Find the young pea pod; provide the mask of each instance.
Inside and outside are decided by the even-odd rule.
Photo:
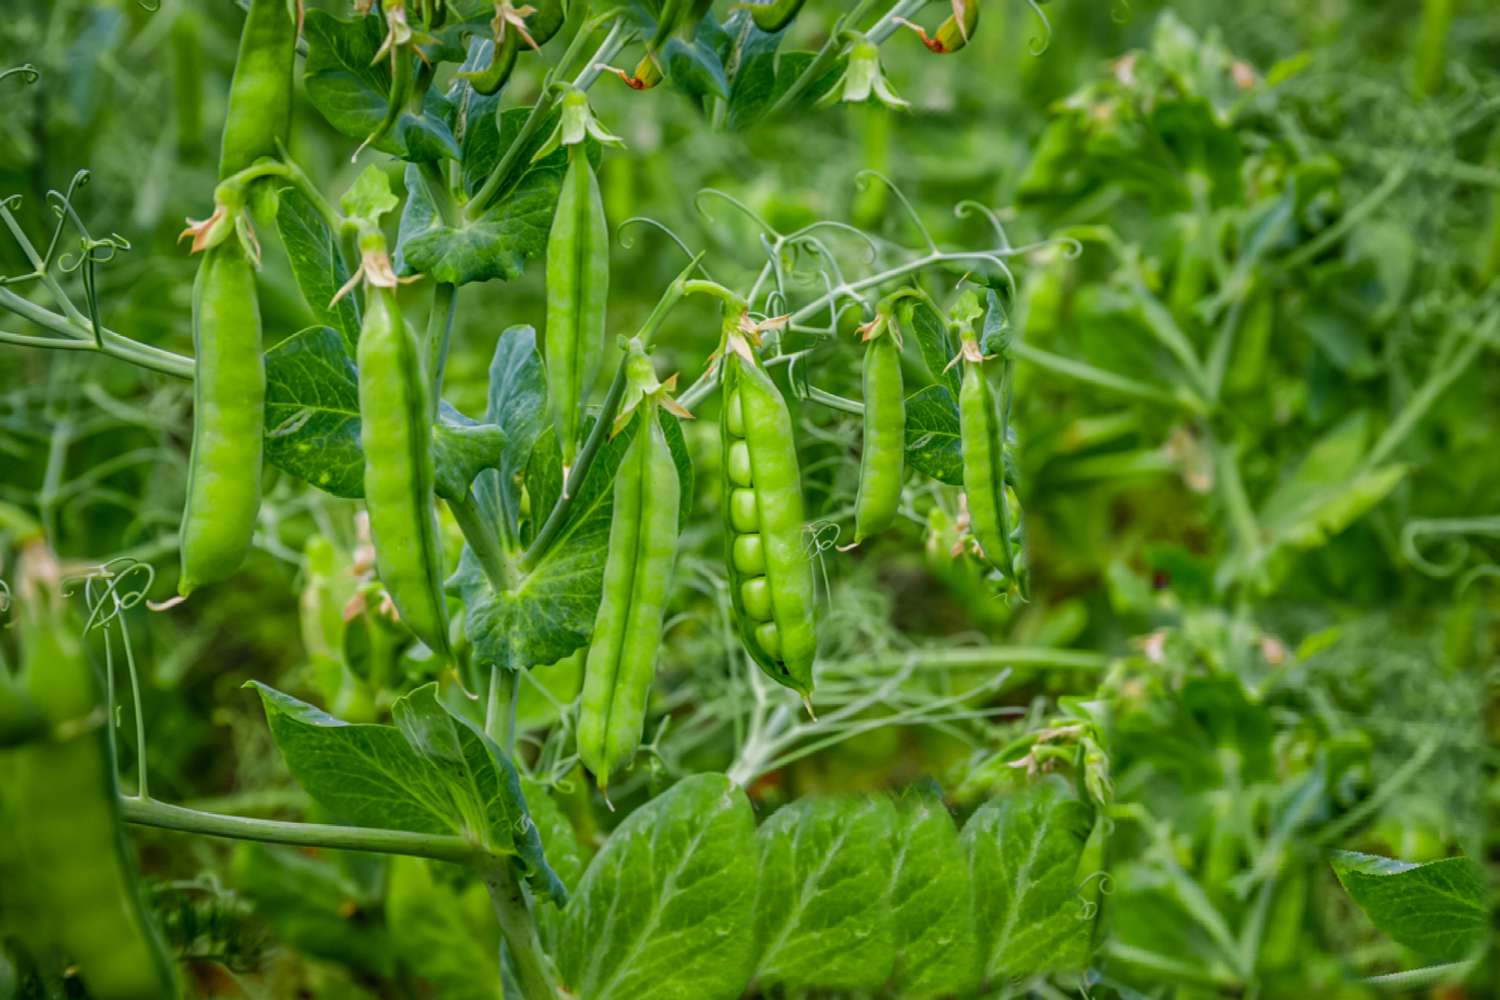
[[[15,935],[38,963],[64,956],[91,997],[97,1000],[170,1000],[181,995],[172,964],[139,896],[135,862],[124,834],[113,755],[108,733],[109,716],[73,621],[61,613],[29,607],[21,615],[22,673],[16,681],[0,684],[0,700],[24,696],[27,709],[42,718],[45,732],[31,740],[0,748],[0,925]]]
[[[545,347],[549,400],[564,467],[571,468],[577,456],[580,412],[595,379],[602,354],[609,280],[608,235],[600,189],[583,146],[573,146],[548,242],[546,274],[547,304]]]
[[[260,158],[278,156],[278,144],[286,142],[290,125],[297,29],[289,0],[251,0],[239,43],[238,55],[231,85],[220,154],[220,177],[226,177],[247,167]]]
[[[236,570],[249,550],[260,503],[265,387],[261,326],[252,265],[237,239],[231,237],[205,251],[194,285],[192,314],[196,361],[194,391],[194,428],[187,499],[181,523],[179,593],[186,596],[199,585],[224,579]]]
[[[903,481],[905,448],[905,401],[898,328],[891,314],[890,300],[882,303],[875,320],[861,328],[866,345],[862,376],[863,398],[863,440],[855,520],[855,544],[890,527],[897,515]]]
[[[449,655],[441,546],[434,502],[435,471],[432,450],[432,412],[425,366],[415,336],[403,319],[394,289],[372,285],[369,289],[357,353],[362,446],[365,458],[364,489],[378,573],[402,620],[427,646],[443,656]]]
[[[375,63],[389,55],[391,80],[385,112],[375,128],[356,150],[350,161],[356,161],[365,148],[379,144],[395,127],[415,91],[416,81],[413,33],[406,16],[405,0],[393,0],[385,5],[384,14],[387,25],[387,34],[375,58]]]
[[[980,0],[952,0],[952,14],[942,22],[934,35],[930,36],[920,27],[906,22],[920,37],[929,50],[938,54],[949,54],[964,48],[972,38],[978,24]]]
[[[490,96],[500,91],[512,73],[518,57],[520,44],[518,34],[512,30],[502,41],[495,43],[489,64],[482,70],[459,72],[458,76],[468,81],[476,92],[485,96]]]
[[[750,17],[759,30],[769,33],[774,33],[782,30],[792,22],[801,10],[805,0],[760,0],[742,5],[750,11]]]
[[[724,352],[722,438],[727,555],[732,603],[741,638],[754,661],[774,680],[808,697],[813,685],[812,669],[816,651],[813,568],[802,542],[804,511],[800,474],[790,413],[778,389],[759,364],[731,349]],[[747,344],[743,352],[753,355]]]
[[[642,406],[635,433],[614,481],[613,506],[602,597],[587,658],[577,732],[579,759],[593,773],[601,789],[607,789],[610,775],[629,763],[639,745],[660,641],[678,539],[680,492],[678,472],[653,403]]]
[[[1020,546],[1020,507],[1009,478],[1006,460],[1008,425],[1010,362],[1004,362],[1004,387],[999,406],[985,371],[985,361],[974,333],[966,328],[962,333],[963,370],[959,403],[963,478],[972,534],[986,559],[1006,577],[1016,583],[1024,597],[1027,589],[1026,569]]]

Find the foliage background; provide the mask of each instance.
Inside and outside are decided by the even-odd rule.
[[[1031,605],[1007,606],[947,554],[942,500],[924,497],[915,519],[855,556],[828,555],[823,654],[855,679],[914,647],[995,644],[1097,651],[1108,669],[1017,669],[977,703],[995,721],[877,730],[762,774],[752,793],[765,811],[804,793],[895,788],[932,774],[962,811],[1009,784],[1062,697],[1108,703],[1117,860],[1099,988],[1301,995],[1418,964],[1349,904],[1325,859],[1331,847],[1419,860],[1494,854],[1493,521],[1441,524],[1499,513],[1492,285],[1500,260],[1494,201],[1500,182],[1500,14],[1481,2],[1460,3],[1443,52],[1422,31],[1419,5],[1318,2],[1047,3],[1051,35],[1020,2],[988,3],[976,42],[952,59],[932,59],[916,43],[887,45],[887,69],[912,114],[849,107],[734,134],[712,131],[680,95],[596,87],[595,111],[629,146],[606,157],[602,176],[610,224],[649,215],[711,253],[721,279],[758,266],[752,229],[721,202],[692,200],[703,187],[732,193],[781,229],[832,217],[908,242],[915,234],[891,194],[855,183],[863,167],[889,175],[942,244],[979,245],[990,239],[982,220],[950,212],[964,198],[1000,208],[1015,245],[1093,226],[1113,231],[1122,251],[1090,237],[1076,260],[1051,250],[1020,257],[1014,315],[1027,343],[1152,387],[1131,395],[1022,359],[1017,416],[1035,595]],[[0,189],[29,233],[49,228],[46,193],[91,170],[74,203],[97,232],[119,232],[133,245],[99,273],[107,322],[147,342],[186,351],[192,264],[175,233],[211,201],[217,136],[240,17],[232,3],[19,2],[0,24],[0,65],[36,64],[40,85],[1,84]],[[272,479],[257,550],[244,573],[176,614],[138,617],[157,794],[175,801],[266,815],[308,814],[268,738],[249,678],[327,702],[330,692],[299,640],[304,545],[315,533],[353,544],[351,509],[283,476]],[[0,347],[0,500],[38,517],[62,556],[82,562],[120,553],[172,565],[190,425],[188,387],[95,356]],[[142,857],[163,890],[190,880],[224,915],[204,944],[266,995],[403,995],[403,979],[381,954],[381,877],[371,866],[147,834]],[[679,718],[620,803],[623,812],[682,775],[736,762],[737,662],[709,621],[719,546],[715,492],[703,488],[684,543],[681,595],[659,675],[656,714]],[[540,270],[463,291],[447,398],[467,413],[482,411],[486,367],[501,329],[545,319]],[[1151,342],[1148,302],[1163,303],[1206,357],[1229,313],[1243,323],[1216,412],[1202,420],[1171,400],[1188,377]],[[849,521],[856,419],[803,405],[804,467],[814,516]],[[660,234],[635,226],[614,247],[610,331],[632,331],[683,260]],[[349,144],[299,101],[292,152],[326,191],[347,187]],[[718,333],[709,308],[680,309],[663,338],[661,369],[696,378]],[[268,345],[308,322],[290,275],[270,267],[262,285]],[[818,386],[857,396],[858,354],[852,338],[839,338],[810,373]],[[617,819],[541,764],[587,840]],[[702,484],[717,481],[713,419],[689,429]],[[1182,277],[1187,246],[1216,231],[1219,258],[1196,283]],[[1437,389],[1412,430],[1374,454],[1427,386]],[[929,695],[985,684],[987,671],[949,668]],[[815,0],[795,30],[814,39],[827,17]],[[1232,55],[1258,81],[1243,100],[1233,87]],[[26,270],[14,244],[2,243],[0,272]],[[1468,973],[1476,996],[1494,986],[1489,963]]]

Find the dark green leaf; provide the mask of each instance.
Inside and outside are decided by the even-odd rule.
[[[1486,939],[1490,918],[1490,895],[1482,869],[1467,857],[1454,857],[1418,865],[1356,852],[1337,851],[1330,862],[1342,886],[1378,928],[1398,942],[1432,960],[1449,962],[1461,960],[1475,953]]]
[[[266,378],[265,451],[268,462],[334,496],[353,499],[363,497],[363,458],[360,435],[357,375],[345,338],[328,326],[308,327],[269,350],[266,355]]]
[[[729,85],[718,57],[708,46],[696,41],[691,42],[674,37],[665,45],[661,56],[667,78],[674,87],[695,98],[718,97],[728,99]]]
[[[470,486],[482,470],[499,467],[506,437],[497,425],[474,421],[444,402],[440,408],[440,421],[434,428],[434,444],[433,455],[436,473],[436,493],[445,499],[455,500],[467,495]]]
[[[361,322],[360,296],[348,293],[335,304],[333,298],[349,279],[350,271],[335,237],[322,215],[297,188],[285,188],[279,194],[276,223],[294,276],[308,306],[317,322],[340,331],[350,358],[355,356]]]
[[[962,485],[962,461],[959,412],[955,400],[944,385],[930,385],[908,397],[906,401],[906,459],[911,466],[929,477],[951,485]]]
[[[946,386],[954,401],[959,395],[961,377],[959,365],[949,365],[958,354],[958,346],[944,317],[925,299],[912,299],[902,303],[899,308],[905,332],[915,336],[921,356],[933,381]]]

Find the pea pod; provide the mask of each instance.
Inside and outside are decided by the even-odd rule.
[[[805,0],[760,0],[743,5],[749,10],[752,21],[760,30],[770,33],[781,31],[792,22],[801,10]]]
[[[364,489],[379,576],[407,627],[438,654],[449,655],[441,546],[434,504],[435,473],[432,452],[432,413],[424,363],[415,336],[403,319],[394,289],[371,285],[369,289],[358,348],[359,395],[362,445],[365,458]]]
[[[252,265],[236,238],[230,238],[206,251],[195,281],[193,296],[193,335],[196,358],[194,424],[187,499],[181,523],[179,593],[186,596],[199,585],[224,579],[235,571],[249,551],[260,501],[265,384],[261,326]]]
[[[580,412],[598,372],[603,346],[609,277],[608,236],[600,189],[583,148],[576,146],[570,148],[570,162],[563,184],[547,246],[547,314],[545,346],[549,401],[564,466],[571,469],[577,454]]]
[[[753,659],[772,679],[807,696],[813,685],[812,669],[816,651],[812,564],[802,545],[804,513],[800,474],[790,413],[782,395],[759,364],[730,349],[724,355],[722,435],[727,549],[731,596],[741,638]]]
[[[883,302],[875,320],[862,329],[866,344],[862,376],[863,402],[863,438],[855,520],[855,544],[890,527],[897,515],[903,480],[905,449],[905,403],[899,344],[889,302]]]
[[[614,496],[602,599],[588,653],[577,734],[580,760],[593,773],[601,789],[607,789],[610,775],[633,758],[641,737],[649,691],[654,672],[677,545],[680,492],[678,472],[654,406],[642,407],[635,434],[614,481]]]
[[[232,79],[220,154],[220,177],[226,177],[247,167],[260,157],[278,156],[278,143],[286,143],[290,124],[297,28],[287,0],[251,0],[240,39],[237,61]]]
[[[483,70],[459,72],[458,76],[468,81],[475,91],[488,97],[500,91],[512,73],[519,54],[519,40],[517,31],[510,31],[504,39],[494,45],[490,62]]]
[[[1005,451],[1008,417],[1008,397],[998,404],[985,370],[986,362],[973,331],[966,329],[961,333],[963,366],[959,402],[964,491],[967,500],[971,531],[986,560],[1025,590],[1025,566],[1019,549],[1020,535],[1020,507],[1007,476]],[[1004,375],[1007,397],[1010,374],[1008,361]]]
[[[72,621],[57,612],[30,607],[21,618],[22,672],[18,682],[0,685],[0,701],[24,697],[27,707],[45,721],[45,735],[0,750],[0,865],[0,923],[16,934],[37,962],[67,962],[95,1000],[167,1000],[181,995],[174,969],[142,903],[137,886],[136,866],[124,835],[105,705]]]

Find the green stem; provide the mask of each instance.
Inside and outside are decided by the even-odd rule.
[[[766,118],[772,118],[787,110],[800,98],[805,90],[824,75],[848,45],[844,37],[844,25],[858,23],[875,5],[875,0],[863,0],[855,9],[835,22],[828,39],[812,60],[766,113]],[[912,14],[928,0],[901,0],[872,30],[867,37],[878,45],[895,29],[896,25],[891,20],[893,16],[904,16],[903,12],[909,7]]]
[[[1422,15],[1419,28],[1413,81],[1417,92],[1421,97],[1435,94],[1441,87],[1445,76],[1447,52],[1447,39],[1455,13],[1455,0],[1426,0],[1422,5]]]
[[[509,589],[509,576],[505,558],[495,534],[486,522],[478,505],[477,498],[472,490],[457,499],[445,499],[467,543],[478,559],[488,581],[497,592]]]
[[[1009,667],[1022,668],[1080,670],[1104,672],[1113,660],[1108,655],[1092,651],[1034,646],[984,646],[968,648],[918,649],[908,653],[847,661],[848,670],[862,673],[880,673],[902,669],[909,664],[918,672],[938,671],[995,670]],[[837,671],[841,665],[838,660],[822,665],[827,671]]]
[[[541,944],[526,896],[509,865],[500,863],[492,866],[484,875],[484,882],[490,894],[495,914],[500,925],[504,941],[513,963],[524,1000],[554,1000],[565,995],[559,975]]]
[[[1469,368],[1477,355],[1493,334],[1500,314],[1492,314],[1479,330],[1474,331],[1449,362],[1438,366],[1405,405],[1372,448],[1364,463],[1366,469],[1373,468],[1386,460],[1411,432],[1443,393]]]
[[[123,819],[132,824],[201,835],[288,845],[403,855],[474,866],[485,857],[483,852],[461,837],[384,829],[257,819],[204,812],[149,799],[121,797],[120,803]]]
[[[191,380],[194,372],[194,359],[138,342],[106,328],[101,330],[101,342],[95,343],[92,330],[69,321],[66,317],[35,304],[7,288],[0,287],[0,307],[67,338],[74,342],[40,343],[45,338],[27,337],[0,332],[0,342],[10,342],[25,346],[42,346],[70,350],[96,350],[107,355],[165,375]]]

